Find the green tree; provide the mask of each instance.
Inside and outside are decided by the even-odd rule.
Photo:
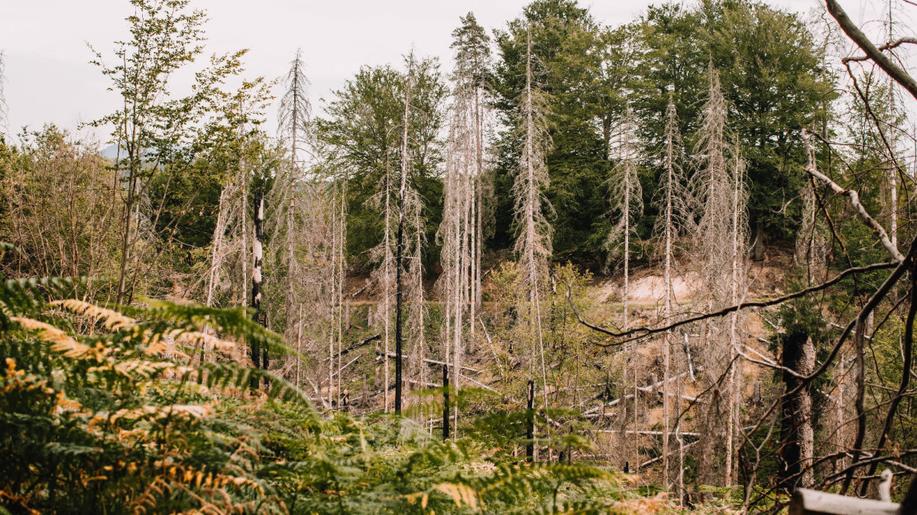
[[[801,128],[827,117],[826,108],[835,97],[832,77],[824,65],[824,55],[806,26],[795,14],[784,12],[759,2],[744,0],[705,0],[698,8],[690,9],[672,4],[651,8],[637,24],[643,53],[636,70],[635,105],[641,120],[644,138],[651,147],[658,148],[664,137],[664,112],[668,97],[667,88],[672,86],[677,110],[681,115],[681,130],[691,140],[699,122],[698,109],[703,100],[706,68],[710,62],[720,72],[725,96],[729,107],[730,126],[739,138],[748,166],[750,220],[758,258],[765,239],[784,241],[790,239],[798,220],[798,213],[785,211],[783,207],[801,187],[802,175],[798,173],[805,161],[800,135]]]
[[[226,106],[234,101],[233,95],[223,90],[225,82],[241,73],[243,51],[212,57],[208,66],[196,73],[191,94],[181,97],[173,96],[169,80],[178,72],[191,66],[204,51],[204,11],[190,9],[188,0],[130,0],[135,13],[127,18],[130,28],[130,38],[116,42],[112,64],[107,64],[101,52],[94,50],[93,62],[110,81],[109,90],[120,95],[122,107],[92,122],[92,126],[111,128],[111,140],[118,150],[114,165],[123,183],[122,191],[125,207],[121,222],[121,241],[115,302],[130,301],[136,282],[150,256],[135,256],[132,249],[143,236],[143,228],[151,226],[158,229],[156,236],[168,238],[168,231],[161,231],[159,203],[150,197],[149,188],[154,178],[161,174],[181,174],[190,167],[198,153],[207,146],[208,120],[234,110]],[[243,83],[243,89],[258,89],[261,79]],[[238,108],[232,116],[243,116],[250,112]]]
[[[547,120],[553,147],[546,160],[551,179],[547,197],[554,209],[554,247],[556,259],[574,258],[590,264],[599,264],[602,253],[600,242],[605,238],[593,224],[607,211],[605,196],[600,188],[609,168],[600,124],[596,123],[604,110],[597,106],[594,90],[600,76],[599,27],[587,10],[572,0],[536,0],[525,8],[521,17],[508,23],[506,29],[495,31],[500,59],[496,66],[494,85],[496,97],[495,104],[506,126],[498,141],[495,186],[498,199],[495,242],[496,246],[508,246],[512,233],[512,210],[510,190],[514,173],[519,164],[520,132],[515,114],[526,83],[526,32],[531,31],[534,82],[545,95],[551,110]]]
[[[383,232],[378,210],[371,206],[370,199],[377,194],[386,174],[396,173],[400,168],[404,106],[404,89],[406,74],[387,65],[379,67],[363,67],[341,90],[335,91],[325,110],[325,116],[316,120],[316,136],[322,151],[332,169],[348,179],[348,254],[353,257],[354,267],[365,270],[368,264],[366,252],[381,241]],[[442,103],[447,92],[436,59],[420,59],[414,63],[413,74],[411,120],[408,139],[412,166],[411,185],[425,201],[424,225],[432,232],[438,227],[441,211],[441,183],[436,177],[443,158],[439,134],[443,121]],[[393,182],[392,195],[397,194],[397,184]]]

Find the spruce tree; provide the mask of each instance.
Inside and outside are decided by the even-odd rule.
[[[534,343],[530,357],[530,375],[536,377],[540,372],[543,407],[547,410],[547,378],[541,308],[541,295],[546,285],[551,246],[551,227],[545,215],[546,203],[544,192],[549,182],[548,172],[545,160],[550,141],[547,129],[546,115],[547,111],[546,98],[534,82],[533,58],[530,33],[527,37],[526,56],[526,84],[518,104],[520,109],[518,125],[522,132],[522,145],[520,151],[520,160],[513,187],[515,210],[516,240],[514,248],[518,258],[522,288],[525,293],[527,304],[523,311],[528,324],[529,334]]]

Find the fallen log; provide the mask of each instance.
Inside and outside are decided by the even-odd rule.
[[[794,491],[789,508],[789,515],[831,514],[836,515],[898,515],[900,506],[896,503],[839,495],[815,490],[799,488]]]

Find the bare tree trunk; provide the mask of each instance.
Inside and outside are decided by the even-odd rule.
[[[685,494],[684,479],[684,444],[680,429],[681,421],[680,415],[675,425],[675,436],[678,446],[678,466],[679,464],[677,489],[678,493],[678,502],[680,506],[684,501]],[[682,381],[679,377],[677,381],[677,392],[675,409],[676,413],[681,414]]]
[[[702,216],[694,234],[704,286],[707,308],[713,310],[734,303],[744,296],[745,282],[744,250],[747,238],[746,195],[744,188],[744,164],[737,144],[728,145],[725,139],[727,107],[720,87],[719,74],[711,65],[709,72],[709,96],[703,110],[703,117],[696,148],[703,165],[696,177]],[[702,435],[701,456],[702,462],[701,481],[721,481],[729,487],[734,481],[740,374],[736,365],[740,318],[736,311],[725,322],[708,320],[704,325],[704,343],[702,355],[707,378],[712,387],[712,400],[705,408],[707,431]],[[722,471],[709,464],[721,452],[724,456]],[[726,158],[730,151],[734,159],[730,165]],[[725,376],[725,385],[718,382]]]
[[[332,192],[331,234],[331,273],[330,282],[332,287],[330,292],[331,296],[329,307],[331,312],[330,329],[328,332],[328,398],[330,403],[340,409],[340,391],[337,387],[337,395],[335,395],[335,368],[337,368],[337,377],[340,382],[340,356],[335,356],[336,330],[336,309],[338,302],[337,293],[338,275],[337,254],[338,243],[337,239],[338,235],[335,223],[336,216],[334,203],[334,196]]]
[[[660,221],[663,241],[664,263],[664,289],[663,318],[665,323],[671,323],[674,315],[674,289],[673,284],[675,239],[686,216],[686,196],[684,180],[681,171],[682,150],[676,109],[670,92],[666,113],[664,165],[665,170],[662,179],[663,198],[662,213],[662,220],[657,222],[656,233],[660,231]],[[667,492],[671,487],[670,474],[670,432],[671,412],[670,403],[671,353],[673,342],[673,331],[666,331],[663,340],[663,443],[662,447],[663,479]],[[683,469],[683,443],[677,425],[675,431],[679,447],[679,467]],[[679,470],[678,484],[679,496],[683,493],[683,471]],[[681,380],[678,384],[679,392],[676,398],[676,412],[679,412]],[[691,372],[689,359],[688,367]]]
[[[339,189],[338,199],[340,207],[337,211],[337,248],[333,250],[337,258],[337,279],[336,290],[338,303],[336,317],[337,339],[338,399],[338,405],[341,406],[342,384],[342,351],[345,313],[344,298],[344,288],[346,268],[345,264],[346,256],[346,212],[347,182],[344,178]]]
[[[413,61],[410,62],[406,81],[404,95],[404,109],[402,139],[400,180],[398,198],[398,220],[396,242],[395,270],[396,278],[396,310],[395,349],[396,358],[395,367],[395,413],[401,415],[403,401],[402,397],[403,339],[403,285],[402,281],[404,250],[405,212],[407,207],[408,183],[408,176],[411,170],[410,157],[409,136],[411,109],[411,93],[413,77]]]
[[[383,266],[383,285],[382,289],[383,301],[384,347],[385,357],[383,361],[384,377],[383,395],[384,399],[384,412],[389,413],[389,386],[390,376],[389,372],[390,336],[390,316],[391,262],[389,258],[390,248],[390,230],[391,224],[390,203],[390,174],[387,165],[384,192],[384,207]]]
[[[813,454],[812,400],[810,390],[807,386],[795,394],[782,398],[781,440],[781,457],[783,464],[783,486],[788,489],[811,486],[812,472],[809,466],[812,462]],[[814,348],[809,334],[799,331],[784,336],[781,360],[783,366],[801,375],[809,374],[814,365]],[[794,391],[799,385],[799,378],[788,372],[783,372],[783,380],[787,391]]]
[[[264,220],[264,199],[259,187],[255,192],[255,202],[256,208],[254,221],[253,264],[253,269],[251,287],[251,304],[254,319],[261,325],[265,325],[265,315],[262,309],[262,284],[263,280],[262,271],[263,264]],[[256,342],[252,342],[251,349],[251,355],[254,366],[265,370],[269,367],[268,348],[260,348]]]
[[[248,237],[248,182],[243,174],[241,174],[241,188],[242,192],[240,200],[241,204],[240,209],[241,223],[240,221],[241,233],[241,252],[242,274],[243,284],[248,284],[249,280],[248,265],[248,248],[249,250]],[[248,297],[246,288],[242,287],[241,292],[242,297],[240,300],[240,304],[244,305],[248,304]],[[240,168],[245,168],[241,164]]]
[[[729,378],[730,395],[727,437],[726,468],[725,485],[730,487],[733,483],[735,474],[734,446],[739,428],[739,411],[741,391],[741,372],[740,361],[736,359],[739,351],[738,322],[738,312],[734,311],[731,315],[729,324],[730,344],[729,362],[731,363]],[[733,173],[732,232],[732,247],[731,304],[735,305],[739,303],[740,274],[741,262],[743,258],[742,245],[742,237],[744,233],[740,227],[741,211],[744,210],[743,189],[744,165],[737,150],[739,142],[735,142],[735,159]]]
[[[222,250],[226,221],[226,212],[225,214],[227,192],[225,186],[221,191],[218,207],[218,213],[211,245],[211,265],[208,277],[207,291],[205,305],[210,308],[213,304],[213,297],[220,268],[223,250]]]
[[[888,144],[891,150],[888,157],[889,161],[888,173],[890,200],[889,211],[890,209],[889,231],[889,235],[891,242],[894,247],[898,247],[898,189],[897,185],[898,177],[896,158],[894,151],[896,147],[896,136],[897,131],[894,125],[896,122],[895,117],[897,109],[895,94],[895,81],[889,76],[888,85],[888,108],[890,115],[889,125],[892,129],[888,131]],[[888,1],[888,9],[887,41],[893,41],[894,26],[893,23],[893,13],[891,0]]]
[[[667,146],[666,194],[665,225],[665,234],[664,283],[665,293],[663,315],[668,324],[672,315],[672,244],[673,229],[672,216],[673,176],[671,166],[673,158],[671,142]],[[663,481],[664,487],[667,492],[670,486],[669,475],[669,428],[670,418],[669,399],[670,355],[672,331],[667,331],[663,340],[663,443],[662,447]]]

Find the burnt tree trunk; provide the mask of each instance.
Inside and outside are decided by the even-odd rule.
[[[448,364],[443,364],[442,369],[443,397],[443,420],[442,424],[443,432],[443,439],[448,440],[450,433],[450,406]]]
[[[396,261],[395,265],[396,271],[396,316],[395,339],[395,413],[400,415],[402,410],[402,374],[403,352],[403,301],[402,266],[404,247],[404,220],[403,215],[399,217],[397,234]],[[402,197],[400,209],[403,211],[404,207],[404,200]]]
[[[253,218],[254,228],[253,257],[253,267],[250,306],[252,310],[253,320],[262,325],[266,325],[265,314],[262,307],[263,261],[264,229],[264,198],[262,188],[255,188],[254,195],[255,214]],[[260,346],[256,340],[252,340],[250,344],[250,355],[254,367],[258,369],[267,370],[269,365],[268,348]],[[257,378],[252,378],[250,387],[255,388],[259,385]]]
[[[534,380],[529,379],[527,387],[527,403],[526,420],[527,424],[526,429],[526,453],[527,461],[531,462],[534,461],[534,451],[535,447],[534,442],[534,411],[535,389]]]
[[[814,436],[812,421],[812,399],[810,387],[806,386],[793,395],[785,395],[781,401],[781,448],[780,452],[782,464],[781,478],[783,486],[788,489],[811,486]],[[815,360],[814,346],[809,335],[804,331],[798,330],[783,336],[782,365],[800,375],[806,375],[812,372]],[[799,386],[801,379],[784,370],[782,377],[787,392],[791,392]]]

